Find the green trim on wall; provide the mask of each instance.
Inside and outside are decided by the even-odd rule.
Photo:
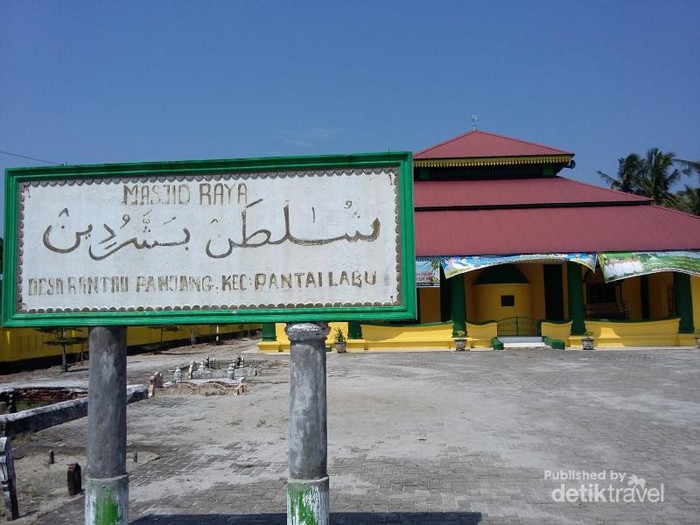
[[[680,318],[679,333],[694,333],[693,309],[691,283],[691,279],[689,274],[678,272],[673,272],[673,280],[675,296],[676,309],[676,313]]]
[[[585,310],[585,306],[583,290],[583,281],[581,271],[581,265],[573,262],[567,261],[567,277],[569,316],[572,320],[571,335],[585,335],[586,329],[584,318]]]
[[[262,323],[262,341],[271,341],[273,342],[277,340],[276,331],[276,323]]]
[[[452,277],[448,280],[450,288],[450,306],[451,316],[453,323],[453,329],[452,336],[455,337],[463,336],[467,334],[466,318],[467,314],[466,310],[464,274],[459,274]]]
[[[348,321],[348,339],[362,339],[361,321]]]

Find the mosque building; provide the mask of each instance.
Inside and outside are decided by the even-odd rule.
[[[572,180],[560,174],[574,165],[574,153],[475,129],[418,152],[413,155],[415,228],[418,316],[415,324],[333,323],[347,331],[349,351],[409,348],[454,349],[455,340],[466,340],[467,347],[499,349],[511,342],[546,344],[555,348],[581,347],[585,339],[593,338],[596,348],[646,346],[695,346],[695,329],[700,326],[700,217],[654,205],[650,199]],[[289,348],[282,324],[264,324],[261,351],[281,351]]]

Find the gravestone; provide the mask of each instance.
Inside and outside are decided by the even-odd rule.
[[[81,468],[78,463],[72,463],[68,465],[67,472],[67,478],[68,492],[70,496],[74,496],[80,494],[82,491],[82,481]]]

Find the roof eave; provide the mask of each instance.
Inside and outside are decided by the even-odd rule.
[[[515,165],[559,164],[568,164],[572,159],[574,155],[525,156],[484,157],[468,158],[430,158],[426,159],[414,158],[414,167],[459,167],[482,166]]]

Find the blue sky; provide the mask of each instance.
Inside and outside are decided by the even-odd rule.
[[[393,1],[147,1],[115,2],[3,0],[0,6],[0,148],[4,151],[69,164],[367,152],[393,150],[419,150],[471,129],[471,114],[478,115],[478,128],[576,152],[577,167],[563,175],[602,186],[597,170],[615,174],[619,157],[656,146],[685,158],[700,159],[700,41],[698,1],[451,1],[431,2]],[[0,153],[0,169],[43,164]]]

